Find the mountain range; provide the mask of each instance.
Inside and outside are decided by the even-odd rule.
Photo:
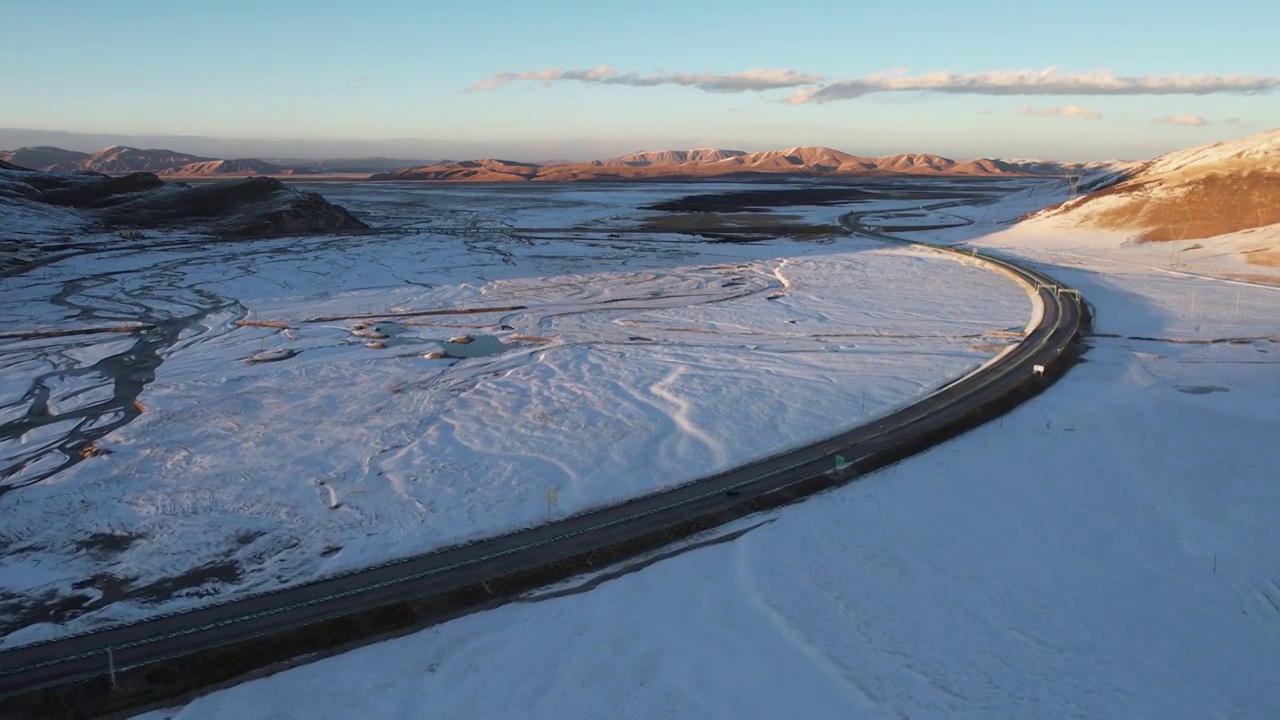
[[[986,176],[1061,175],[1078,172],[1092,165],[1033,160],[1010,161],[985,158],[962,162],[931,154],[911,153],[877,157],[861,157],[825,147],[801,147],[750,153],[744,151],[712,148],[637,152],[601,160],[537,163],[497,159],[426,162],[377,157],[327,160],[260,159],[256,158],[223,159],[193,155],[165,149],[142,149],[119,145],[88,153],[47,146],[26,147],[11,151],[0,151],[0,160],[22,167],[53,172],[95,172],[112,175],[143,171],[171,177],[227,177],[263,175],[373,174],[371,180],[389,180],[493,182],[510,181],[566,181],[668,179],[741,176],[758,174],[843,176],[875,174]]]
[[[910,153],[878,157],[862,157],[825,147],[795,147],[787,149],[749,153],[744,151],[709,148],[692,150],[668,150],[639,152],[603,160],[542,164],[495,159],[482,159],[407,168],[373,175],[372,180],[461,181],[476,182],[527,181],[575,181],[719,177],[761,174],[841,176],[877,174],[976,176],[1011,176],[1068,174],[1078,166],[1039,161],[1018,163],[986,158],[962,162],[931,154]]]

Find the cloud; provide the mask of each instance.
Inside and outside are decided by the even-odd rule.
[[[363,90],[369,79],[369,75],[362,75],[352,81],[349,85],[350,89],[357,90]]]
[[[1245,122],[1242,118],[1236,117],[1230,117],[1223,120],[1224,123],[1230,125],[1240,125]]]
[[[1152,121],[1155,124],[1166,124],[1182,126],[1200,127],[1211,124],[1209,121],[1197,115],[1191,114],[1179,114],[1181,115],[1166,116],[1158,118]]]
[[[653,73],[646,75],[619,72],[606,64],[592,69],[580,70],[555,68],[514,73],[501,73],[476,83],[466,89],[470,92],[491,90],[518,81],[532,81],[546,83],[573,81],[591,85],[616,85],[636,87],[652,87],[662,85],[674,85],[694,88],[709,92],[724,93],[771,90],[812,85],[821,81],[823,76],[786,69],[768,69],[762,68],[727,74],[705,73]]]
[[[821,86],[800,89],[787,100],[792,104],[852,99],[872,93],[913,91],[1004,96],[1025,95],[1126,95],[1203,94],[1266,92],[1280,87],[1280,77],[1267,77],[1228,75],[1181,75],[1126,77],[1107,71],[1084,73],[1063,73],[1052,67],[1041,70],[1017,70],[964,74],[945,71],[912,76],[899,69],[855,79],[838,80]]]
[[[467,87],[468,92],[493,90],[521,80],[544,83],[575,82],[593,86],[610,85],[645,87],[668,85],[688,87],[714,93],[763,92],[788,88],[795,91],[782,101],[791,104],[821,103],[859,98],[872,93],[911,92],[997,96],[1101,96],[1248,93],[1270,92],[1280,87],[1280,77],[1196,74],[1122,76],[1106,70],[1080,73],[1060,72],[1055,66],[1039,70],[1003,70],[975,73],[956,73],[944,71],[912,75],[901,69],[848,79],[828,80],[821,75],[780,68],[759,68],[736,73],[649,73],[621,72],[607,65],[589,69],[550,69],[499,73]]]
[[[1100,120],[1103,116],[1097,111],[1073,104],[1068,104],[1060,107],[1039,108],[1025,107],[1020,108],[1018,112],[1025,115],[1044,117],[1072,117],[1093,120]]]

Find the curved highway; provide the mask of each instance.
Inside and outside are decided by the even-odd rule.
[[[840,484],[909,455],[986,420],[1038,391],[1065,369],[1086,314],[1078,293],[1063,290],[1053,279],[1003,259],[962,252],[968,261],[985,265],[1016,278],[1043,307],[1039,323],[1015,346],[973,373],[896,412],[826,440],[685,485],[526,530],[283,589],[0,652],[0,703],[0,716],[49,706],[53,696],[73,715],[127,706],[191,689],[193,680],[187,677],[179,690],[153,688],[127,701],[105,680],[109,672],[144,674],[148,683],[163,685],[163,674],[151,670],[234,645],[255,659],[232,674],[315,649],[290,643],[290,636],[325,623],[401,603],[420,603],[471,587],[491,587],[567,576],[604,562],[612,562],[688,534]],[[889,242],[908,242],[861,226],[857,212],[840,218],[848,230]],[[482,606],[493,599],[481,594],[452,609]],[[216,667],[215,661],[180,667]],[[216,682],[226,677],[204,677],[203,682]],[[584,562],[569,568],[570,561],[585,558]]]

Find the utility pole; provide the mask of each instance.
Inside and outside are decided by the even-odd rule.
[[[117,689],[116,672],[113,654],[113,648],[108,646],[107,650],[109,665],[109,670],[112,690]]]

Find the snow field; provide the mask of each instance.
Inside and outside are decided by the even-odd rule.
[[[1083,362],[1045,393],[999,420],[837,491],[720,529],[714,536],[739,538],[695,549],[575,593],[570,583],[519,602],[222,690],[147,718],[331,717],[406,718],[443,716],[561,718],[627,717],[986,718],[1133,717],[1137,718],[1280,717],[1274,670],[1280,651],[1280,493],[1272,447],[1279,434],[1280,291],[1219,276],[1214,265],[1165,268],[1150,253],[1096,236],[1040,233],[982,238],[983,247],[1022,258],[1075,287],[1095,306],[1098,331]],[[925,236],[956,242],[955,230]]]
[[[139,400],[143,415],[97,442],[105,454],[0,497],[10,517],[2,538],[23,548],[0,559],[1,589],[9,598],[74,595],[87,578],[115,577],[136,588],[231,563],[235,569],[163,598],[121,599],[59,623],[31,623],[4,638],[14,644],[318,578],[533,524],[674,485],[834,434],[913,400],[976,367],[1015,338],[997,332],[1023,328],[1030,303],[1021,288],[1000,275],[926,252],[851,239],[822,243],[713,244],[660,234],[651,241],[519,239],[429,233],[322,239],[98,255],[91,271],[54,264],[44,282],[0,293],[8,330],[131,322],[187,323]],[[21,342],[4,353],[34,365],[5,382],[37,384],[53,362],[80,373],[117,348],[117,335],[92,335],[61,343],[82,359],[72,362]],[[503,342],[502,353],[453,360],[423,357],[463,334]],[[133,538],[111,553],[85,553],[76,542],[104,536]],[[558,210],[563,225],[618,208]],[[470,314],[422,314],[454,308],[507,308]]]

